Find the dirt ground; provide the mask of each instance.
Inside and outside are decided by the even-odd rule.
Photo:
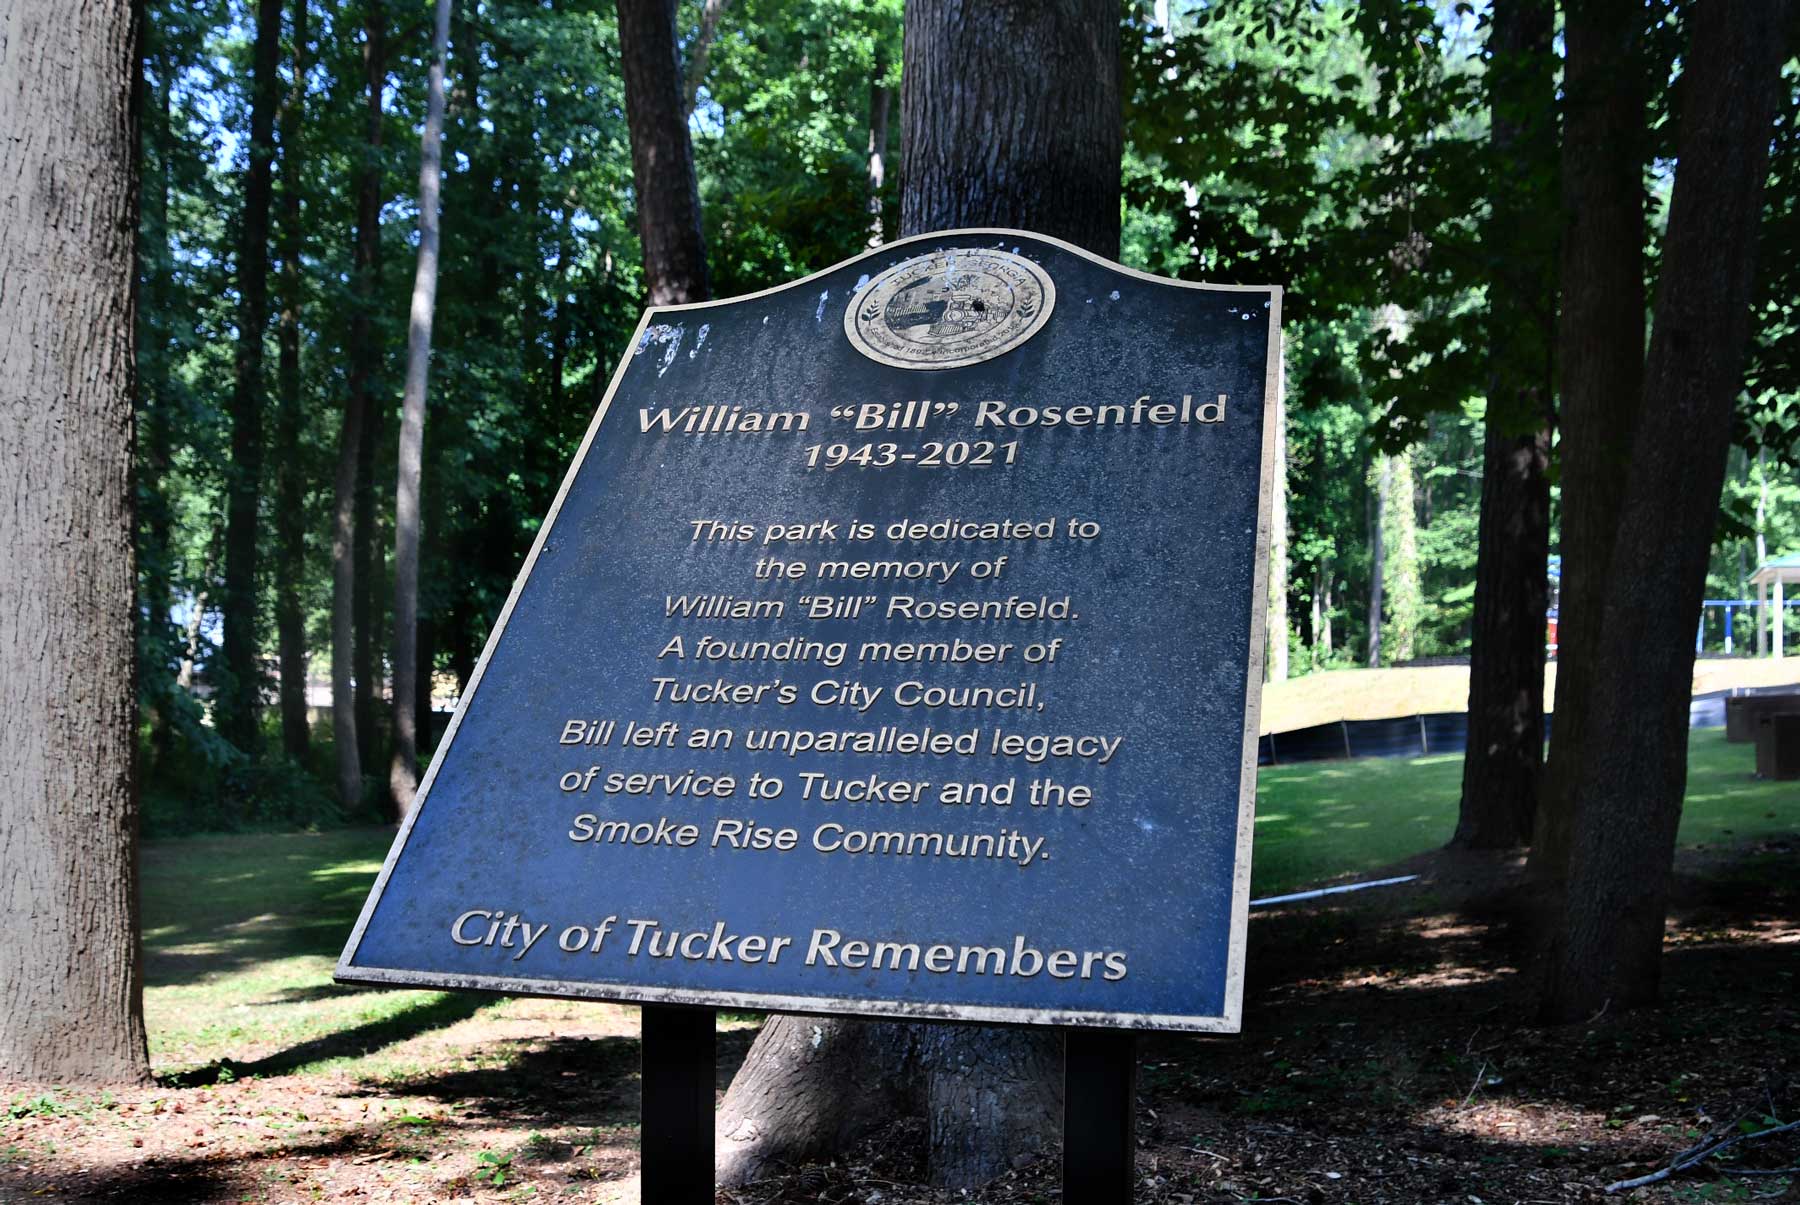
[[[1515,949],[1516,862],[1433,854],[1396,869],[1423,876],[1412,885],[1257,913],[1252,922],[1245,1033],[1231,1038],[1148,1037],[1140,1043],[1138,1201],[1153,1202],[1563,1203],[1602,1200],[1602,1185],[1650,1172],[1709,1132],[1738,1132],[1800,1117],[1800,838],[1690,856],[1678,878],[1661,1007],[1550,1030],[1529,1025],[1531,988]],[[636,1201],[636,1018],[628,1008],[517,1000],[503,1010],[418,1039],[417,1071],[372,1082],[344,1073],[235,1078],[217,1069],[149,1087],[94,1093],[41,1085],[0,1085],[0,1202]],[[922,1130],[902,1119],[837,1165],[796,1168],[782,1178],[718,1198],[725,1205],[783,1202],[1018,1205],[1058,1200],[1055,1160],[1020,1170],[969,1196],[922,1190]],[[1634,1192],[1635,1201],[1800,1201],[1800,1175],[1726,1175],[1800,1165],[1800,1131],[1764,1141],[1747,1140],[1695,1171]],[[747,1022],[720,1035],[720,1091],[754,1035]]]

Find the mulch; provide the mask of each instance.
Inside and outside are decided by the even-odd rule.
[[[1676,882],[1660,1006],[1553,1028],[1532,1024],[1533,988],[1516,919],[1527,896],[1518,859],[1437,853],[1394,869],[1422,875],[1414,884],[1269,910],[1252,918],[1244,1033],[1233,1037],[1148,1036],[1140,1041],[1137,1201],[1165,1203],[1557,1203],[1605,1200],[1604,1185],[1650,1173],[1703,1136],[1800,1118],[1800,872],[1800,838],[1685,855]],[[614,1032],[512,1039],[398,1082],[368,1083],[342,1073],[82,1092],[38,1085],[6,1085],[0,1123],[0,1202],[635,1201],[636,1042]],[[794,1168],[748,1189],[718,1194],[721,1204],[1017,1205],[1061,1200],[1054,1157],[964,1194],[924,1188],[924,1123],[900,1118],[836,1163]],[[1631,1193],[1631,1201],[1800,1201],[1800,1175],[1742,1175],[1800,1165],[1800,1131],[1764,1142],[1747,1140],[1695,1169]],[[749,1043],[742,1033],[722,1035],[722,1083]]]

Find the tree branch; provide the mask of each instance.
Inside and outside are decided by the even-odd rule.
[[[731,0],[704,0],[699,29],[692,46],[683,83],[686,116],[691,118],[696,106],[698,89],[705,75],[711,46],[716,36],[718,24]]]
[[[1676,1155],[1666,1167],[1641,1177],[1619,1181],[1606,1185],[1603,1190],[1607,1195],[1627,1191],[1661,1181],[1697,1165],[1703,1161],[1743,1141],[1764,1138],[1800,1129],[1800,1120],[1750,1132],[1728,1132],[1722,1137],[1710,1137]],[[1730,1174],[1763,1174],[1754,1172],[1746,1173],[1734,1171]]]

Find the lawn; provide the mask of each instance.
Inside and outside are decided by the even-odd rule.
[[[1361,874],[1446,843],[1454,830],[1462,775],[1462,755],[1444,755],[1409,759],[1364,759],[1307,763],[1263,769],[1259,774],[1253,888],[1257,895],[1275,894],[1344,874]],[[1800,786],[1755,779],[1753,746],[1726,744],[1722,727],[1690,732],[1688,789],[1679,841],[1686,846],[1710,845],[1800,829]]]
[[[389,829],[356,829],[324,833],[193,838],[148,843],[144,857],[148,1013],[153,1058],[160,1071],[190,1068],[230,1059],[233,1074],[271,1074],[348,1066],[373,1077],[405,1076],[428,1055],[415,1040],[478,1014],[497,1025],[532,1012],[532,1023],[592,1021],[593,1005],[495,1000],[467,994],[347,989],[330,984],[330,971],[391,839]],[[1444,843],[1454,827],[1462,759],[1451,755],[1411,759],[1324,762],[1266,769],[1259,778],[1253,889],[1257,895],[1280,893],[1346,875],[1357,876]],[[1680,839],[1686,845],[1709,845],[1800,829],[1800,789],[1751,777],[1751,747],[1726,744],[1721,728],[1692,733],[1688,798]]]

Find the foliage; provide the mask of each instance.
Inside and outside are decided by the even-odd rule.
[[[721,295],[755,291],[827,266],[861,251],[870,237],[868,170],[872,91],[889,90],[891,119],[883,149],[889,169],[878,200],[882,228],[891,239],[898,229],[899,104],[901,0],[738,0],[727,11],[708,67],[695,146],[715,289]]]
[[[1482,222],[1494,190],[1485,10],[1424,0],[1222,0],[1124,4],[1124,258],[1135,267],[1191,278],[1286,285],[1291,612],[1299,670],[1361,661],[1369,644],[1370,464],[1409,447],[1417,549],[1413,652],[1425,656],[1467,652],[1492,288],[1511,248],[1485,246]],[[149,832],[320,826],[375,818],[374,800],[334,802],[325,696],[330,643],[333,471],[350,366],[366,354],[374,366],[373,448],[367,475],[371,605],[358,624],[379,668],[390,625],[386,603],[394,461],[430,4],[308,0],[302,40],[286,0],[281,95],[300,108],[296,144],[277,148],[277,200],[299,203],[298,296],[271,280],[299,321],[299,444],[283,461],[303,483],[296,515],[283,514],[263,489],[265,540],[290,520],[301,534],[301,570],[287,575],[265,554],[260,607],[267,696],[273,702],[275,597],[297,598],[304,621],[315,736],[304,764],[279,757],[273,705],[257,758],[226,743],[209,723],[210,700],[223,681],[217,651],[240,225],[255,7],[244,0],[146,0],[142,70],[138,490],[140,739]],[[420,649],[443,713],[467,677],[638,314],[638,233],[611,0],[474,0],[456,6],[448,78],[442,268],[425,445]],[[715,31],[691,122],[714,284],[721,295],[762,288],[848,257],[898,225],[902,0],[733,0]],[[1800,550],[1794,434],[1800,423],[1800,321],[1791,310],[1800,238],[1800,75],[1792,71],[1772,161],[1755,355],[1709,590],[1738,596],[1765,477],[1764,538],[1771,554]],[[1681,10],[1659,2],[1644,9],[1654,64],[1652,195],[1665,192]],[[353,249],[359,175],[380,168],[380,251],[367,342],[359,347]],[[371,145],[364,97],[365,26],[379,12],[386,46],[378,145]],[[871,126],[880,94],[890,101],[881,186],[870,189]],[[702,0],[681,0],[680,21],[689,68],[696,66]]]

